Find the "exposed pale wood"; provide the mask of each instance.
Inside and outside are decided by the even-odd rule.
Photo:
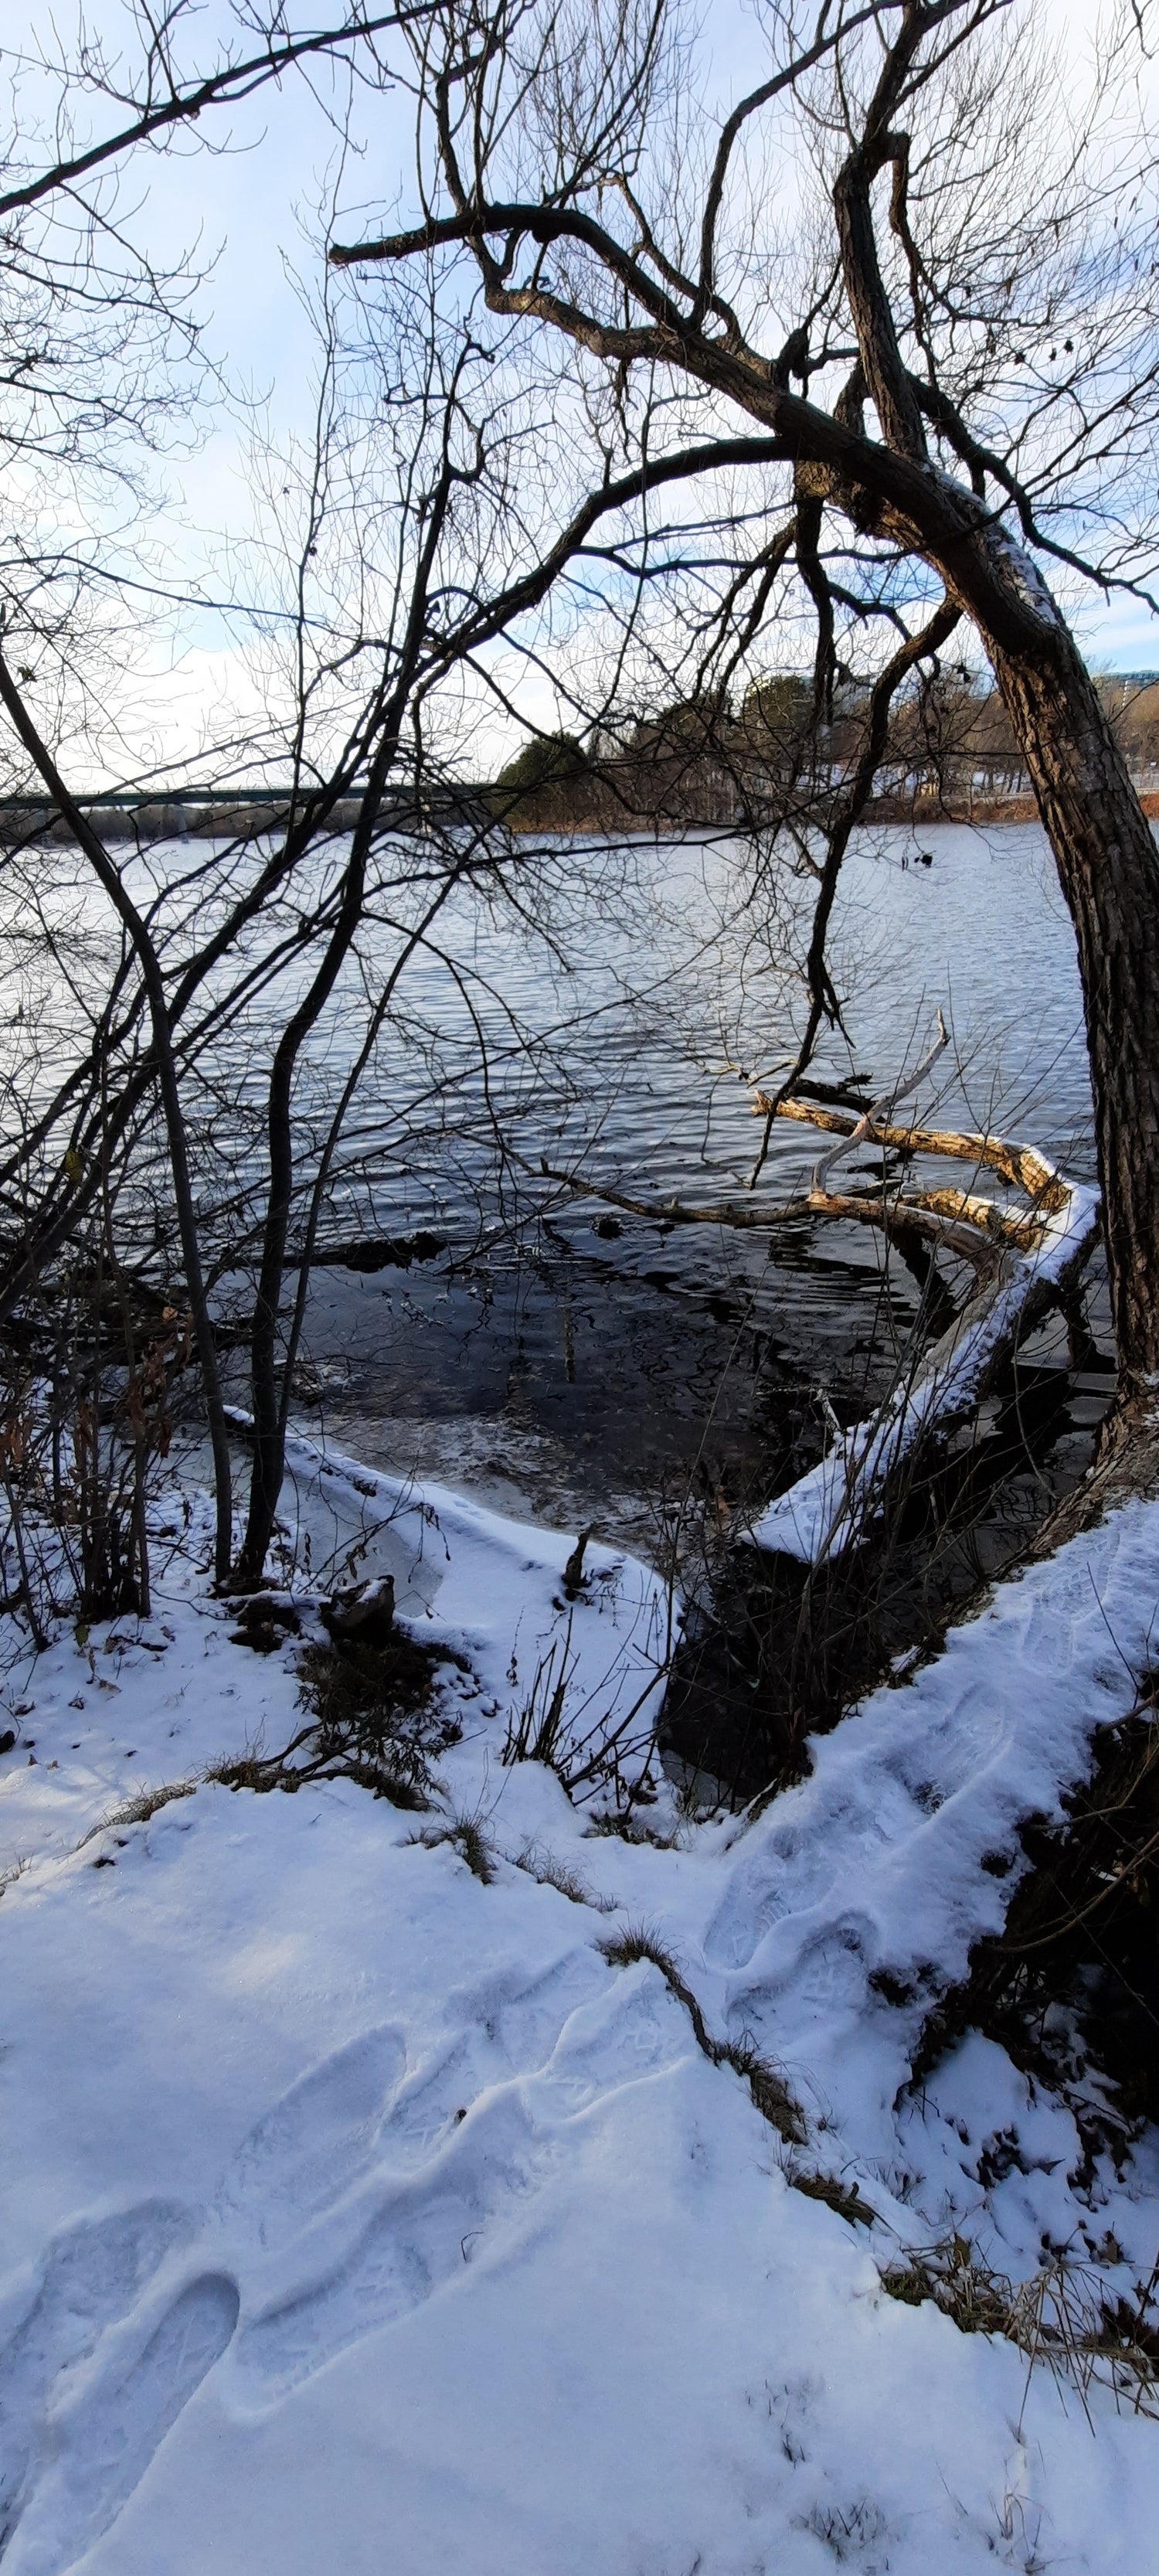
[[[914,1093],[950,1041],[940,1006],[937,1012],[938,1037],[927,1055],[911,1073],[899,1079],[891,1091],[862,1112],[851,1131],[818,1162],[813,1172],[813,1188],[819,1192],[826,1188],[829,1174],[839,1159],[873,1135],[875,1128],[889,1119],[901,1101]]]
[[[894,1203],[905,1210],[925,1209],[980,1229],[982,1233],[1005,1243],[1016,1243],[1026,1250],[1033,1250],[1043,1240],[1043,1225],[1035,1215],[1015,1209],[1001,1208],[993,1201],[980,1195],[948,1188],[908,1191]]]
[[[654,1223],[715,1225],[759,1233],[810,1215],[873,1225],[887,1234],[908,1228],[987,1274],[1001,1245],[1029,1252],[1042,1240],[1043,1226],[1035,1212],[1005,1208],[980,1194],[947,1188],[871,1194],[835,1193],[818,1184],[832,1158],[824,1159],[809,1190],[780,1203],[752,1198],[695,1205],[676,1198],[648,1200],[540,1161],[537,1172],[579,1197],[589,1197]],[[1055,1213],[1068,1202],[1068,1188],[1033,1149],[1001,1140],[909,1127],[882,1125],[808,1101],[792,1099],[778,1104],[776,1115],[795,1118],[842,1137],[850,1145],[864,1141],[912,1154],[925,1152],[991,1166],[1007,1180],[1026,1189],[1044,1215]],[[755,1114],[765,1114],[773,1105],[758,1091],[754,1103]]]
[[[944,1332],[903,1369],[891,1394],[866,1421],[841,1434],[824,1461],[801,1477],[761,1515],[752,1533],[759,1545],[815,1564],[863,1543],[880,1520],[890,1493],[911,1471],[916,1456],[943,1441],[995,1386],[1019,1343],[1047,1311],[1070,1296],[1097,1234],[1097,1200],[1090,1190],[1070,1193],[1052,1244],[1037,1227],[1034,1241],[1022,1247],[963,1227],[953,1249],[989,1250],[986,1274]],[[951,1227],[952,1220],[925,1209],[912,1213],[902,1200],[895,1221]],[[833,1212],[867,1212],[874,1202],[855,1200]]]
[[[927,1154],[940,1158],[968,1161],[995,1171],[1013,1186],[1022,1187],[1047,1213],[1055,1213],[1066,1203],[1067,1187],[1035,1148],[997,1137],[889,1123],[872,1124],[863,1130],[866,1142],[908,1154]],[[822,1106],[799,1096],[778,1103],[775,1115],[852,1138],[861,1121],[851,1112]],[[753,1096],[752,1114],[768,1116],[775,1104],[759,1089]]]
[[[534,1167],[539,1175],[568,1190],[574,1197],[591,1199],[648,1221],[669,1224],[710,1224],[758,1233],[813,1216],[870,1224],[887,1233],[900,1230],[920,1233],[939,1247],[967,1259],[975,1268],[989,1270],[1001,1242],[1026,1247],[1037,1241],[1040,1230],[1026,1216],[997,1209],[993,1203],[959,1192],[915,1192],[901,1196],[840,1194],[811,1190],[785,1202],[754,1202],[749,1200],[691,1205],[677,1199],[643,1199],[543,1162]]]
[[[920,1195],[902,1200],[814,1191],[803,1204],[805,1212],[828,1218],[872,1225],[888,1235],[901,1231],[917,1232],[941,1250],[966,1260],[980,1275],[987,1277],[992,1273],[999,1249],[989,1228],[977,1231],[967,1222],[956,1222],[952,1215],[924,1204]]]

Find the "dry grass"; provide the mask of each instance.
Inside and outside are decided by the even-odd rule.
[[[304,1696],[322,1730],[335,1735],[352,1735],[363,1741],[380,1741],[404,1724],[425,1718],[434,1703],[440,1669],[453,1659],[447,1649],[420,1642],[399,1629],[384,1644],[370,1645],[355,1639],[307,1647],[298,1661]]]
[[[525,1761],[541,1762],[553,1771],[573,1805],[611,1794],[619,1818],[628,1819],[638,1804],[652,1801],[648,1770],[656,1747],[654,1693],[667,1664],[658,1663],[653,1671],[632,1676],[634,1694],[627,1707],[610,1719],[607,1714],[609,1692],[615,1701],[615,1683],[629,1676],[625,1648],[599,1692],[576,1698],[575,1683],[579,1657],[572,1645],[573,1612],[569,1612],[567,1625],[540,1660],[522,1707],[510,1717],[501,1759],[505,1767]],[[578,1572],[570,1589],[565,1576],[564,1591],[573,1602],[582,1586]],[[583,1560],[579,1543],[569,1564],[577,1569]]]
[[[861,2558],[866,2550],[884,2539],[888,2533],[888,2523],[879,2508],[869,2499],[865,2498],[842,2509],[834,2505],[813,2504],[808,2515],[797,2523],[797,2527],[810,2532],[829,2549],[838,2563]]]
[[[602,1814],[594,1817],[584,1830],[594,1837],[613,1837],[635,1846],[647,1845],[657,1850],[669,1850],[683,1847],[684,1837],[681,1827],[669,1832],[650,1826],[637,1814],[630,1810],[626,1812]]]
[[[609,1937],[599,1944],[604,1959],[614,1968],[626,1968],[645,1960],[656,1966],[673,1990],[677,1991],[682,1982],[672,1954],[663,1947],[658,1938],[646,1925],[628,1926],[622,1933]],[[701,2017],[698,2003],[695,2007],[696,2018]]]
[[[515,1865],[534,1878],[538,1884],[550,1886],[570,1901],[590,1907],[607,1915],[618,1910],[615,1900],[592,1890],[573,1867],[534,1842],[528,1842],[516,1857]]]
[[[456,1849],[470,1871],[485,1885],[493,1884],[496,1876],[495,1855],[476,1818],[454,1817],[442,1825],[425,1828],[410,1840],[431,1850],[448,1844]]]
[[[290,1766],[289,1757],[303,1738],[299,1737],[280,1753],[266,1755],[258,1745],[250,1744],[238,1755],[223,1755],[206,1767],[202,1777],[207,1783],[225,1786],[231,1790],[248,1789],[265,1794],[277,1787],[295,1789],[301,1785],[302,1774]]]
[[[186,1778],[178,1781],[143,1790],[111,1810],[87,1831],[77,1846],[79,1850],[102,1833],[149,1821],[152,1817],[170,1803],[191,1796],[199,1784],[197,1778]]]
[[[232,1789],[295,1791],[311,1782],[347,1778],[404,1809],[422,1811],[431,1803],[433,1761],[460,1737],[458,1723],[441,1704],[440,1681],[449,1663],[466,1668],[451,1648],[421,1642],[398,1629],[384,1642],[372,1644],[356,1639],[306,1647],[299,1660],[299,1675],[310,1722],[279,1752],[268,1756],[257,1746],[216,1763],[206,1775]]]
[[[264,1794],[278,1789],[291,1794],[311,1783],[345,1777],[401,1808],[422,1812],[430,1802],[432,1760],[459,1736],[457,1724],[439,1706],[439,1675],[449,1661],[459,1661],[447,1648],[423,1645],[400,1632],[380,1647],[356,1643],[307,1648],[299,1664],[310,1720],[281,1749],[268,1754],[259,1741],[209,1764],[198,1776],[144,1790],[108,1812],[85,1836],[78,1848],[105,1832],[145,1822],[171,1801],[192,1795],[201,1782]]]
[[[203,1779],[236,1790],[248,1789],[261,1795],[277,1790],[293,1794],[304,1786],[345,1777],[404,1810],[422,1811],[429,1801],[413,1776],[407,1776],[385,1762],[358,1753],[346,1757],[327,1749],[309,1758],[315,1730],[306,1729],[279,1752],[269,1755],[250,1747],[237,1756],[225,1756],[207,1767]],[[301,1751],[305,1757],[298,1762],[293,1757]]]
[[[846,2183],[837,2177],[812,2170],[801,2170],[791,2163],[785,2166],[785,2178],[792,2188],[813,2199],[824,2203],[849,2223],[870,2228],[878,2221],[879,2213],[862,2197],[857,2183]]]
[[[954,2234],[933,2247],[909,2250],[881,2273],[882,2285],[889,2295],[913,2306],[931,2300],[962,2332],[1001,2336],[1023,2351],[1030,2366],[1044,2361],[1060,2382],[1077,2389],[1086,2407],[1090,2387],[1096,2382],[1111,2389],[1117,2399],[1159,2420],[1159,2324],[1155,2317],[1156,2269],[1133,2309],[1123,2298],[1109,2301],[1104,2277],[1091,2266],[1073,2263],[1062,2257],[1046,2265],[1024,2283],[1014,2283],[982,2262],[969,2240]]]
[[[531,1760],[553,1769],[567,1788],[569,1765],[567,1706],[575,1659],[571,1650],[571,1616],[563,1640],[556,1640],[538,1665],[530,1690],[519,1712],[510,1719],[502,1756],[505,1766]]]
[[[806,2133],[804,2117],[782,2076],[748,2044],[716,2039],[708,2032],[699,2003],[671,1955],[645,1926],[632,1927],[600,1944],[604,1956],[613,1967],[626,1967],[646,1958],[658,1969],[676,1998],[688,2013],[698,2047],[713,2066],[727,2065],[747,2082],[755,2107],[787,2144],[804,2144]]]

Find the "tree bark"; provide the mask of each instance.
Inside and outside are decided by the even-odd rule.
[[[1037,647],[1005,652],[986,639],[1000,688],[1023,751],[1076,933],[1092,1079],[1111,1297],[1123,1392],[1127,1398],[1159,1375],[1159,853],[1121,753],[1077,649],[1061,619]]]

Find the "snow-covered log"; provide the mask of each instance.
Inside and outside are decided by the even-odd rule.
[[[818,1167],[808,1202],[815,1212],[876,1223],[888,1232],[915,1229],[975,1263],[980,1283],[945,1331],[933,1342],[870,1418],[838,1436],[826,1457],[769,1505],[751,1532],[760,1548],[818,1565],[866,1539],[881,1514],[889,1485],[922,1445],[944,1437],[982,1400],[1017,1344],[1049,1308],[1065,1301],[1091,1252],[1097,1233],[1099,1205],[1096,1191],[1064,1177],[1038,1149],[1000,1139],[896,1126],[794,1100],[778,1104],[777,1114],[801,1118],[855,1142],[964,1160],[992,1169],[1031,1197],[1029,1209],[1007,1208],[975,1193],[944,1189],[874,1197],[837,1196],[815,1184],[827,1175],[835,1154]],[[754,1112],[766,1115],[770,1104],[758,1095]]]
[[[704,1203],[642,1198],[540,1162],[536,1171],[574,1196],[592,1198],[653,1221],[768,1232],[809,1215],[873,1225],[904,1248],[915,1239],[975,1270],[977,1285],[946,1328],[910,1365],[870,1419],[837,1436],[828,1456],[767,1507],[749,1534],[762,1549],[818,1565],[863,1541],[881,1516],[888,1486],[922,1446],[944,1438],[984,1398],[1020,1340],[1051,1307],[1065,1304],[1094,1246],[1099,1222],[1098,1192],[1063,1175],[1036,1146],[999,1137],[899,1123],[893,1112],[920,1084],[950,1040],[939,1011],[937,1043],[919,1066],[882,1099],[869,1105],[832,1090],[824,1097],[753,1095],[753,1115],[807,1122],[838,1140],[815,1164],[809,1189],[785,1201],[771,1203],[752,1191],[739,1201]],[[1023,1194],[1024,1205],[949,1186],[833,1191],[828,1178],[841,1157],[866,1144],[903,1157],[966,1162]]]

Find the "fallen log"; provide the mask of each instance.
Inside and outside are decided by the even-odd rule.
[[[724,1226],[746,1232],[768,1231],[812,1217],[874,1225],[912,1259],[914,1237],[972,1268],[977,1284],[940,1333],[907,1363],[888,1396],[866,1421],[836,1435],[827,1456],[767,1506],[748,1534],[761,1549],[816,1566],[861,1543],[881,1519],[891,1486],[921,1450],[945,1440],[988,1394],[1021,1340],[1052,1307],[1067,1305],[1098,1235],[1098,1192],[1063,1175],[1039,1148],[1017,1140],[898,1122],[896,1108],[920,1083],[951,1040],[939,1010],[937,1041],[920,1065],[879,1102],[843,1104],[835,1086],[812,1085],[784,1098],[754,1090],[752,1114],[806,1123],[838,1140],[813,1168],[810,1189],[778,1203],[747,1193],[743,1200],[701,1204],[636,1196],[541,1161],[535,1169],[576,1197],[588,1197],[656,1223]],[[972,1188],[880,1186],[868,1191],[833,1191],[828,1178],[841,1157],[867,1144],[911,1163],[918,1156],[969,1163],[1022,1193],[1028,1205],[1009,1205]]]
[[[804,1120],[844,1139],[816,1170],[807,1204],[817,1213],[879,1224],[888,1234],[904,1227],[925,1233],[974,1265],[979,1284],[948,1326],[905,1372],[872,1417],[837,1436],[825,1458],[770,1503],[750,1531],[757,1546],[815,1566],[862,1542],[882,1516],[890,1487],[922,1448],[947,1436],[985,1397],[1021,1339],[1050,1308],[1066,1302],[1094,1246],[1100,1217],[1097,1192],[1062,1175],[1039,1149],[1004,1139],[903,1126],[864,1112],[858,1117],[798,1099],[777,1103],[775,1114]],[[969,1161],[1029,1193],[1030,1209],[1009,1209],[979,1194],[943,1189],[857,1197],[820,1188],[838,1154],[866,1141],[911,1157],[918,1153]],[[774,1105],[758,1092],[753,1114],[767,1116]]]

